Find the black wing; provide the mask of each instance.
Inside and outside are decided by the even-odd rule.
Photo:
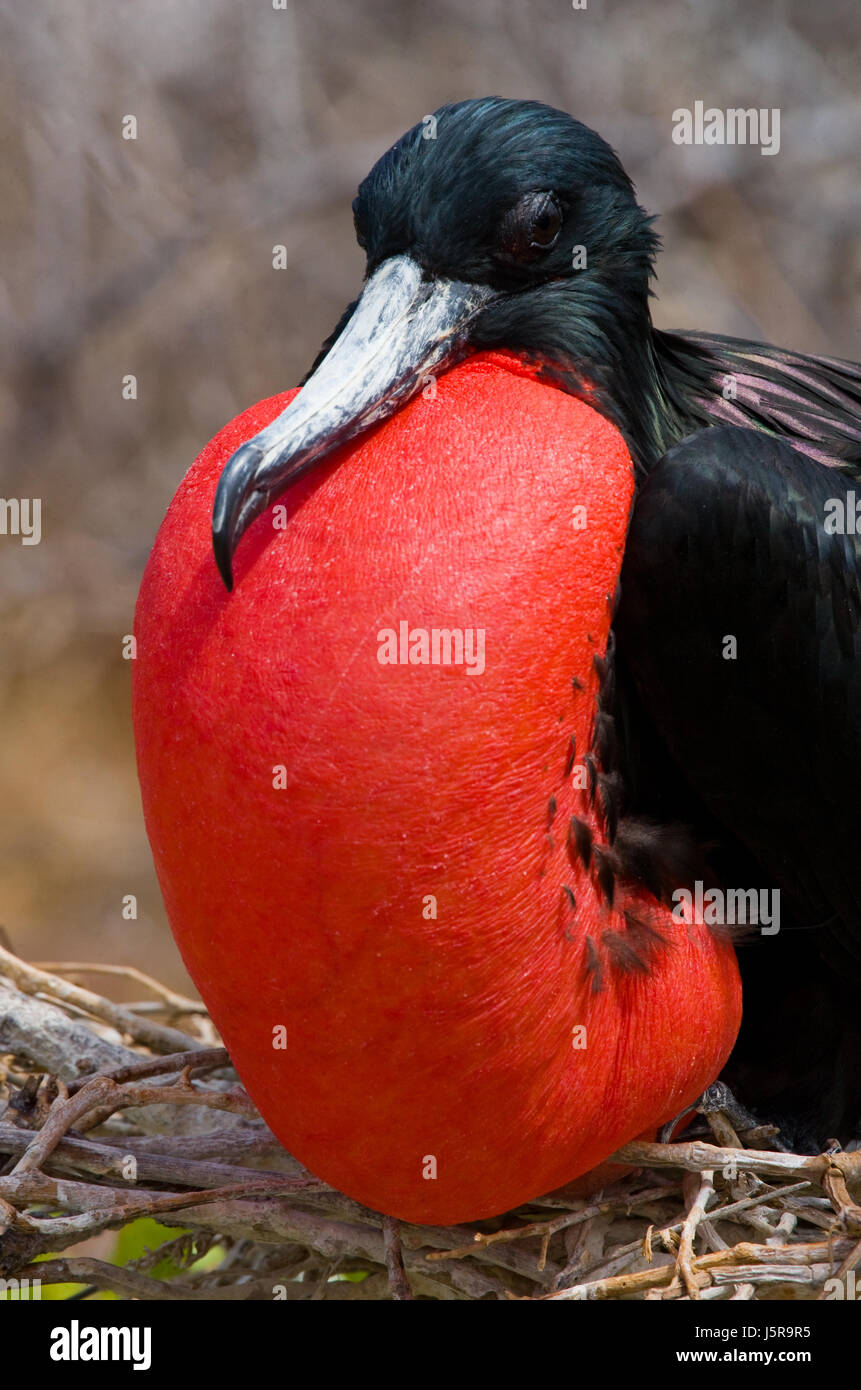
[[[727,888],[781,889],[781,932],[759,937],[740,952],[745,994],[745,1019],[732,1067],[745,1100],[782,1120],[795,1140],[816,1148],[828,1134],[853,1132],[861,1114],[861,1031],[856,1021],[861,980],[861,855],[858,851],[861,785],[861,537],[854,534],[861,484],[842,471],[824,468],[782,440],[748,428],[714,427],[692,436],[668,452],[647,478],[635,506],[624,561],[615,629],[628,739],[627,779],[638,811],[665,819],[687,819],[721,842],[716,859]]]
[[[665,381],[680,419],[696,421],[685,433],[691,433],[700,424],[724,423],[755,428],[787,438],[794,446],[828,467],[861,465],[861,364],[847,360],[797,353],[762,343],[706,333],[654,331],[653,337],[658,360],[663,364]]]

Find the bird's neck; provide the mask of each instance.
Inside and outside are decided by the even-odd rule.
[[[602,265],[561,286],[558,281],[529,296],[527,317],[515,297],[504,311],[509,317],[492,324],[500,342],[532,359],[541,378],[586,401],[617,426],[624,437],[640,477],[650,471],[667,450],[687,436],[709,425],[731,424],[766,430],[781,437],[827,466],[849,468],[856,477],[861,466],[861,365],[836,359],[811,357],[762,344],[707,334],[669,332],[653,327],[649,306],[650,260],[644,256]]]
[[[639,472],[648,471],[671,445],[708,422],[701,400],[708,374],[707,354],[688,341],[653,329],[649,307],[648,272],[646,265],[625,273],[625,266],[602,268],[601,274],[580,276],[565,297],[564,312],[557,293],[548,304],[545,314],[532,314],[532,331],[541,343],[540,376],[568,392],[585,399],[615,424],[625,438]],[[529,352],[533,344],[526,338],[517,345]]]

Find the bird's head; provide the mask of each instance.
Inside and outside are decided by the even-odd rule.
[[[232,587],[232,555],[246,527],[298,476],[365,428],[389,416],[434,373],[447,369],[470,351],[502,348],[530,355],[548,367],[589,376],[599,397],[616,370],[628,344],[648,336],[648,285],[657,240],[615,153],[595,132],[563,113],[538,102],[486,98],[444,106],[404,135],[377,163],[360,186],[353,208],[357,238],[367,255],[366,285],[317,359],[299,394],[276,420],[238,450],[226,465],[218,486],[212,523],[216,562],[228,588]]]

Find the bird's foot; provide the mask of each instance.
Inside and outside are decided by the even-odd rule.
[[[739,1136],[743,1136],[749,1146],[785,1152],[789,1151],[779,1138],[779,1131],[776,1126],[761,1123],[757,1116],[738,1101],[725,1082],[715,1081],[689,1106],[660,1129],[657,1142],[668,1143],[681,1120],[693,1113],[700,1113],[708,1120],[710,1130],[724,1147],[738,1147]]]
[[[695,1104],[695,1108],[705,1116],[721,1113],[725,1115],[736,1131],[743,1132],[757,1128],[759,1124],[757,1117],[737,1100],[726,1083],[719,1080],[714,1082],[704,1091]]]

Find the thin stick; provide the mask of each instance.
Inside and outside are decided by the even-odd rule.
[[[855,1268],[861,1258],[861,1241],[859,1241],[847,1255],[833,1275],[835,1279],[841,1280],[845,1279],[850,1270]],[[824,1287],[818,1296],[818,1300],[823,1301],[827,1298]]]
[[[743,1242],[725,1251],[713,1252],[693,1259],[690,1264],[695,1272],[715,1270],[736,1265],[782,1266],[782,1271],[789,1271],[821,1261],[832,1261],[838,1249],[843,1254],[847,1241],[832,1242],[828,1241],[788,1246],[761,1245]],[[594,1281],[542,1296],[541,1301],[612,1297],[660,1287],[671,1280],[674,1274],[674,1266],[668,1265]]]
[[[153,993],[175,1014],[196,1014],[207,1016],[207,1011],[203,1004],[176,992],[135,967],[116,964],[94,963],[56,962],[33,962],[33,968],[56,975],[75,974],[91,974],[112,976],[126,978],[140,984]]]
[[[26,963],[0,946],[0,974],[12,980],[23,993],[30,995],[45,994],[56,1000],[73,1006],[111,1025],[119,1032],[128,1036],[159,1053],[171,1053],[195,1048],[195,1040],[188,1035],[172,1028],[137,1016],[98,995]]]
[[[287,1271],[281,1279],[277,1270],[266,1277],[221,1285],[211,1284],[198,1289],[187,1283],[155,1279],[129,1267],[118,1267],[90,1257],[51,1260],[27,1266],[19,1275],[48,1285],[71,1282],[89,1285],[96,1289],[108,1289],[130,1298],[154,1301],[243,1301],[251,1299],[272,1299],[275,1284],[283,1286],[285,1298],[308,1299],[310,1290],[307,1284],[295,1283],[295,1270]],[[243,1271],[237,1272],[241,1280]]]
[[[680,1273],[689,1297],[693,1299],[699,1299],[699,1289],[692,1265],[693,1255],[693,1244],[698,1225],[705,1214],[709,1201],[714,1195],[714,1172],[707,1171],[702,1174],[699,1186],[682,1228],[676,1265],[676,1279]]]
[[[780,1179],[804,1177],[820,1183],[830,1167],[834,1167],[849,1181],[861,1179],[861,1152],[828,1154],[809,1156],[743,1149],[726,1149],[695,1140],[686,1143],[662,1145],[643,1141],[635,1141],[626,1145],[609,1158],[608,1162],[645,1167],[679,1167],[692,1171],[720,1170],[731,1163],[740,1170]]]
[[[43,1126],[13,1170],[13,1175],[39,1168],[63,1136],[89,1112],[107,1107],[109,1113],[120,1108],[166,1103],[173,1104],[196,1104],[253,1116],[257,1113],[247,1095],[238,1088],[225,1092],[198,1090],[192,1087],[185,1070],[173,1085],[163,1087],[126,1084],[122,1087],[108,1077],[98,1077],[89,1081],[73,1096],[55,1101]]]
[[[533,1222],[514,1229],[508,1228],[492,1233],[476,1233],[472,1244],[431,1252],[424,1257],[428,1260],[462,1259],[475,1255],[477,1247],[488,1247],[497,1243],[537,1236],[547,1238],[559,1231],[589,1220],[598,1215],[609,1214],[618,1211],[632,1211],[637,1207],[668,1195],[668,1188],[655,1188],[634,1196],[606,1200],[593,1204],[578,1211],[565,1213],[548,1221]]]
[[[233,1065],[226,1049],[220,1048],[190,1050],[150,1059],[143,1059],[139,1062],[90,1074],[70,1083],[68,1087],[68,1095],[74,1095],[85,1085],[97,1077],[105,1077],[119,1083],[161,1075],[187,1068],[191,1077],[214,1069]]]
[[[399,1223],[395,1218],[384,1216],[382,1225],[386,1265],[391,1296],[394,1301],[411,1301],[413,1296],[404,1265]]]
[[[830,1166],[825,1173],[823,1179],[823,1187],[832,1203],[839,1219],[850,1234],[857,1235],[861,1234],[861,1208],[854,1202],[849,1193],[843,1172],[835,1166]]]

